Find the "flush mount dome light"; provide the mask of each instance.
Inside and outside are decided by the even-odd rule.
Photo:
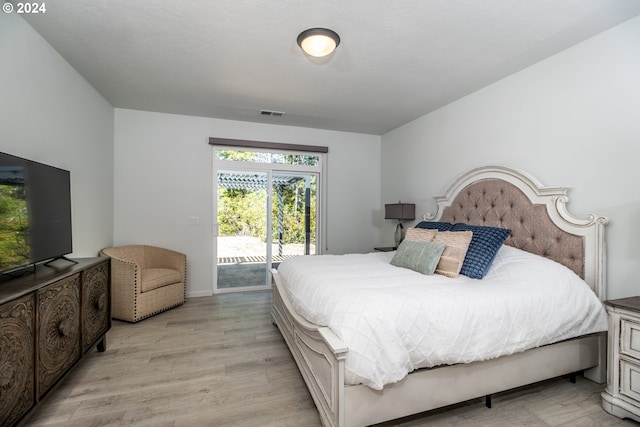
[[[309,55],[315,57],[323,57],[328,55],[333,52],[340,43],[340,36],[335,32],[325,28],[311,28],[300,33],[297,38],[298,45]]]

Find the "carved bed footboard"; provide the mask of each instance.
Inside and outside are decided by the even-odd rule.
[[[285,294],[280,295],[282,286],[280,277],[274,269],[272,275],[274,284],[273,289],[273,299],[272,316],[274,323],[278,326],[303,377],[319,411],[323,424],[329,426],[344,426],[344,415],[340,412],[344,405],[344,362],[348,350],[345,344],[328,328],[315,325],[308,322],[296,313]]]

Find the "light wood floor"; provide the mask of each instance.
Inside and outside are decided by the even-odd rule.
[[[92,352],[73,370],[35,411],[25,425],[32,426],[265,426],[321,426],[316,409],[279,332],[270,319],[271,292],[251,292],[190,299],[182,306],[134,324],[116,321],[107,336],[107,351],[103,353]],[[579,377],[575,385],[563,378],[494,396],[492,409],[485,408],[483,398],[442,410],[438,410],[384,425],[422,426],[632,426],[637,424],[608,415],[600,406],[601,386]]]

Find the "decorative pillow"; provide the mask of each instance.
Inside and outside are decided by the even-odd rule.
[[[415,227],[417,228],[426,229],[435,229],[439,231],[449,231],[453,228],[453,224],[446,222],[445,222],[420,221]]]
[[[452,278],[458,277],[462,267],[471,241],[474,233],[470,231],[443,231],[437,232],[432,241],[436,243],[445,243],[445,248],[434,272]]]
[[[407,268],[429,276],[433,274],[440,258],[445,247],[443,243],[424,242],[410,241],[404,240],[399,246],[390,264],[400,267]]]
[[[408,228],[406,232],[405,239],[411,241],[416,241],[431,242],[439,231],[432,229]]]
[[[511,229],[483,226],[477,226],[460,223],[457,223],[453,226],[452,231],[472,231],[473,236],[468,248],[460,273],[472,278],[481,279],[486,275],[498,251],[510,233]]]

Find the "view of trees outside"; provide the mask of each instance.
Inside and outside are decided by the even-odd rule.
[[[252,189],[232,189],[218,188],[218,212],[219,232],[220,236],[249,236],[258,237],[266,243],[266,190],[262,188]],[[282,214],[283,224],[283,243],[305,243],[305,180],[303,179],[292,185],[283,186],[283,210]],[[316,184],[314,179],[311,184],[310,211],[310,242],[315,244],[316,210]],[[275,241],[279,236],[279,220],[280,210],[278,200],[277,190],[274,190],[272,236]]]
[[[264,180],[256,179],[256,185],[252,186],[248,185],[244,188],[226,188],[222,185],[218,185],[218,219],[220,236],[248,236],[257,237],[266,244],[266,226],[267,222],[266,213],[267,193]],[[279,235],[279,219],[282,214],[283,226],[283,244],[296,244],[305,243],[305,194],[306,188],[305,175],[310,179],[310,243],[315,244],[316,232],[316,201],[317,187],[316,176],[293,173],[274,174],[274,178],[283,175],[291,179],[289,184],[282,185],[282,203],[280,203],[278,189],[279,185],[275,184],[272,193],[273,200],[272,207],[272,239],[277,242]],[[308,156],[229,150],[217,150],[218,159],[264,163],[297,164],[316,165],[319,159],[315,156]]]
[[[266,224],[267,220],[265,211],[266,207],[267,194],[265,189],[232,189],[218,187],[218,212],[219,236],[247,236],[260,237],[263,242],[266,241]]]
[[[30,248],[28,243],[29,229],[26,198],[23,187],[19,185],[4,185],[0,183],[0,270],[11,268],[21,265],[26,260],[30,260]]]
[[[283,210],[282,214],[283,224],[283,243],[305,243],[305,234],[306,182],[304,178],[293,184],[282,187]],[[309,240],[311,245],[315,244],[316,231],[316,180],[314,175],[310,182],[309,213],[310,231]],[[274,199],[272,216],[273,220],[273,233],[274,239],[278,239],[278,228],[279,210],[275,188],[274,190]]]

